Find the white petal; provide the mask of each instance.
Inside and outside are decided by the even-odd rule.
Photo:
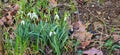
[[[52,36],[52,32],[51,33],[50,31],[49,36]]]
[[[67,19],[67,17],[64,17],[64,21],[68,20]]]
[[[55,34],[56,34],[56,32],[52,32]]]
[[[57,13],[54,18],[55,19],[59,20],[59,15]]]
[[[24,25],[25,23],[24,19],[23,21],[22,19],[21,24]]]
[[[30,16],[31,13],[30,12],[26,15],[29,16]]]

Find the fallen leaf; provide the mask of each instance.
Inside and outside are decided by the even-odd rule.
[[[91,40],[93,34],[89,32],[87,32],[86,27],[86,25],[84,23],[83,25],[81,21],[79,21],[74,23],[73,22],[73,27],[74,33],[72,34],[72,38],[75,39],[76,39],[81,42],[81,45],[83,49],[87,47],[85,46],[88,46],[90,44]]]
[[[75,31],[79,29],[79,24],[80,23],[76,22],[74,23],[73,24],[73,30]]]
[[[17,5],[16,3],[13,8],[15,11],[18,11],[19,7],[18,3]]]
[[[79,32],[79,40],[82,41],[86,41],[85,37],[86,39],[86,31],[84,32]]]
[[[75,30],[77,30],[81,32],[87,31],[86,30],[85,31],[86,27],[84,24],[83,25],[81,21],[80,21],[73,23],[73,29]]]
[[[82,48],[85,49],[87,45],[88,46],[90,43],[90,41],[84,41],[86,42],[81,42]]]
[[[5,24],[4,23],[1,19],[0,21],[0,24],[1,26]]]
[[[7,22],[7,19],[4,17],[1,18],[1,19],[3,22]]]
[[[7,23],[10,27],[13,23],[13,20],[11,19],[7,21]]]
[[[55,0],[49,0],[49,6],[52,7],[56,7],[57,5],[57,1]]]
[[[49,0],[55,5],[57,5],[57,1],[55,0]]]
[[[102,51],[97,49],[93,47],[94,48],[88,49],[90,50],[83,51],[83,54],[92,55],[103,55],[103,52]]]
[[[8,19],[12,19],[12,16],[10,12],[7,13],[9,14],[5,17]]]
[[[113,34],[113,39],[116,41],[120,40],[119,39],[119,35],[115,34]]]
[[[91,39],[93,35],[92,33],[88,32],[86,34],[87,37],[86,40],[91,40]]]

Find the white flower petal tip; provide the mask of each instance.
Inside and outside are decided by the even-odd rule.
[[[55,20],[59,20],[60,18],[58,14],[56,14],[54,18]]]
[[[28,16],[33,20],[34,19],[38,19],[38,15],[35,13],[30,13],[30,12],[26,15]]]
[[[25,23],[24,19],[23,21],[22,19],[21,24],[24,25]]]
[[[51,36],[56,34],[56,32],[54,32],[50,31],[49,35],[51,38]]]

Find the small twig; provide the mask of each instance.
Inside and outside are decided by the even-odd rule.
[[[52,9],[57,7],[66,6],[66,7],[71,7],[72,5],[64,3],[64,4],[57,4],[56,6],[50,7],[50,9]],[[48,8],[49,8],[49,7]]]

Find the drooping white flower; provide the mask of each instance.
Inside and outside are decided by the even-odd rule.
[[[67,19],[67,17],[64,17],[64,21],[68,20]]]
[[[32,18],[34,18],[38,19],[38,15],[36,13],[32,13]]]
[[[56,32],[53,32],[53,34],[56,34]]]
[[[49,36],[52,36],[52,32],[50,30]]]
[[[54,18],[55,20],[59,20],[60,18],[58,14],[56,14]]]
[[[68,21],[66,20],[68,19],[70,15],[69,12],[65,12],[64,17],[64,21]]]
[[[50,31],[49,35],[50,37],[55,34],[57,33],[53,31]]]
[[[25,23],[24,19],[23,21],[22,19],[21,24],[24,25]]]
[[[29,12],[27,15],[28,16],[33,20],[34,19],[38,19],[38,15],[35,13],[34,12],[32,13]]]
[[[29,15],[31,19],[32,16],[32,13],[29,12],[27,15],[28,17]]]

